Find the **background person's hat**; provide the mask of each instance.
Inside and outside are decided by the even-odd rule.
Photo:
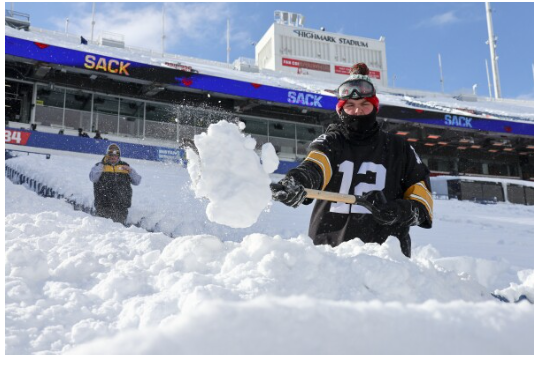
[[[107,149],[107,151],[106,155],[116,155],[120,156],[121,155],[119,146],[116,144],[110,144]]]

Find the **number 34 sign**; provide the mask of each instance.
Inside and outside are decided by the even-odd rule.
[[[5,132],[5,143],[7,144],[26,145],[27,142],[31,134],[30,132],[26,132],[14,130],[6,129]]]

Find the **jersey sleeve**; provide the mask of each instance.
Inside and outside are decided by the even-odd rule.
[[[339,135],[335,133],[325,133],[316,138],[310,145],[308,149],[308,154],[303,163],[305,164],[314,166],[320,173],[322,178],[320,188],[323,190],[327,186],[331,179],[333,174],[333,169],[338,159],[338,153],[340,150],[341,144]]]
[[[407,147],[406,151],[407,157],[407,161],[405,173],[402,186],[403,192],[403,198],[406,200],[412,200],[418,204],[424,214],[424,219],[419,225],[425,228],[431,228],[433,219],[433,201],[430,180],[430,172],[426,165],[422,161],[414,149],[410,144],[406,143]]]

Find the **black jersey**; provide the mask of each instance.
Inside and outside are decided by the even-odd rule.
[[[320,136],[310,144],[309,153],[303,164],[319,172],[322,179],[321,185],[314,184],[315,188],[344,194],[361,195],[374,190],[381,190],[388,201],[400,199],[414,200],[421,209],[424,219],[418,224],[422,227],[430,228],[432,224],[432,200],[428,169],[419,157],[412,146],[401,137],[380,130],[364,140],[348,140],[341,132],[334,129]],[[409,225],[398,225],[384,226],[374,220],[370,212],[362,206],[318,200],[313,210],[310,222],[309,235],[316,245],[325,244],[336,246],[341,243],[358,237],[365,243],[373,242],[382,243],[391,235],[400,239],[402,249],[406,256],[410,256],[410,248]]]

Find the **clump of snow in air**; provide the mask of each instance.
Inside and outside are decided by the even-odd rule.
[[[271,143],[265,143],[262,147],[261,159],[264,170],[267,173],[273,173],[277,169],[279,164],[279,160],[274,147]]]
[[[210,221],[234,228],[247,228],[254,224],[261,213],[271,202],[270,179],[267,171],[272,168],[273,158],[267,153],[268,170],[263,167],[255,150],[256,142],[251,136],[244,135],[241,131],[244,127],[244,123],[236,124],[223,120],[209,126],[207,132],[195,135],[194,140],[198,155],[190,148],[187,152],[190,163],[189,172],[195,194],[198,198],[207,198],[210,202],[206,209],[207,216]]]

